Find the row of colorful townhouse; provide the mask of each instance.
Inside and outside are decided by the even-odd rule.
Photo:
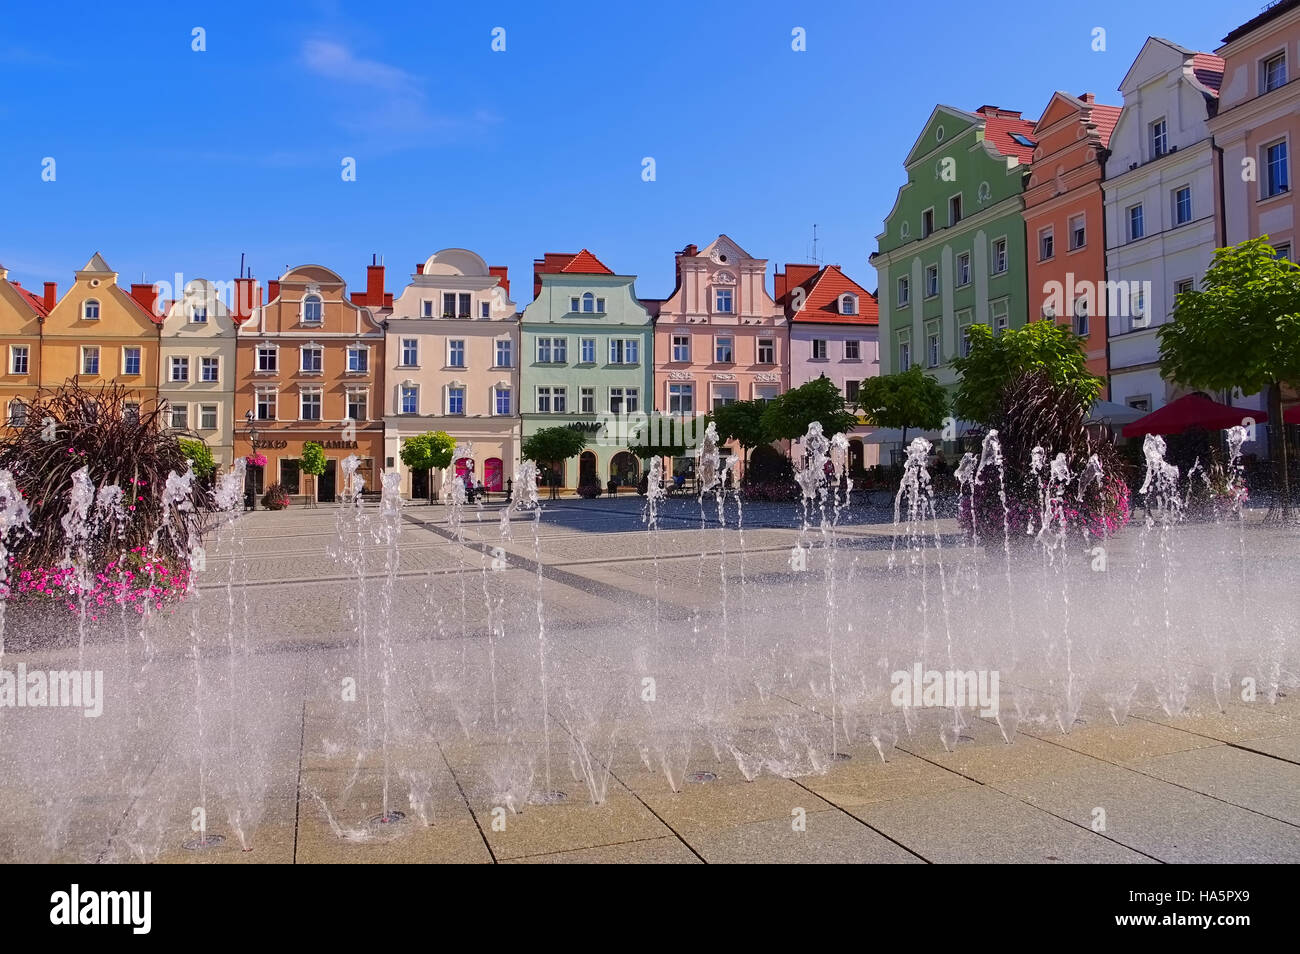
[[[1290,185],[1290,142],[1300,135],[1300,0],[1283,0],[1230,33],[1215,54],[1192,51],[1163,38],[1149,38],[1118,87],[1123,105],[1098,104],[1093,94],[1053,93],[1038,121],[992,105],[969,111],[941,105],[934,109],[904,162],[908,178],[884,224],[872,262],[878,270],[882,374],[920,365],[947,386],[958,380],[951,361],[967,353],[969,324],[984,323],[998,331],[1043,318],[1071,324],[1084,340],[1090,369],[1107,380],[1107,398],[1137,409],[1154,410],[1182,394],[1160,375],[1158,331],[1169,319],[1177,293],[1198,287],[1217,248],[1267,234],[1280,256],[1295,260],[1297,202]],[[1259,396],[1221,395],[1251,407]]]
[[[410,471],[400,462],[403,439],[443,429],[466,448],[455,469],[501,491],[518,465],[522,441],[540,428],[571,425],[593,434],[587,449],[567,464],[563,485],[574,488],[583,478],[635,484],[643,463],[627,450],[631,434],[610,426],[650,411],[691,417],[736,400],[769,400],[793,386],[826,374],[852,402],[861,379],[878,373],[876,298],[834,266],[791,265],[775,274],[774,295],[766,290],[766,266],[724,235],[702,250],[690,245],[676,255],[676,285],[667,299],[638,299],[633,275],[617,275],[590,252],[546,255],[534,263],[533,301],[520,313],[512,299],[508,271],[463,248],[444,249],[417,266],[404,290],[396,296],[385,291],[385,267],[377,262],[368,266],[365,291],[351,293],[340,275],[320,265],[298,266],[263,287],[247,276],[228,283],[176,279],[184,293],[172,300],[158,284],[117,285],[117,273],[96,253],[61,298],[52,282],[37,296],[0,272],[0,344],[6,351],[0,394],[11,426],[23,424],[36,393],[77,377],[86,387],[115,382],[130,389],[133,401],[164,400],[169,427],[205,439],[222,469],[255,451],[268,461],[250,477],[257,488],[279,481],[292,493],[308,491],[297,466],[307,440],[323,445],[329,464],[311,490],[322,501],[336,497],[342,458],[355,453],[368,486],[376,488],[380,471],[401,470],[404,493],[417,499],[429,493],[428,473]],[[875,462],[862,427],[854,436],[855,464]],[[672,460],[674,471],[690,470],[691,458]]]

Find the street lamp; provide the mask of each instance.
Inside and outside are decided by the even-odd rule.
[[[256,443],[257,435],[256,420],[253,409],[246,410],[245,419],[249,427],[250,443],[250,457],[256,456]],[[257,490],[251,474],[245,479],[250,491],[251,509],[256,512]]]

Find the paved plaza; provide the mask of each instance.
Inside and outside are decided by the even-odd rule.
[[[595,666],[608,636],[651,619],[666,642],[706,630],[724,596],[739,616],[790,571],[790,552],[800,535],[794,504],[748,506],[743,530],[718,528],[715,512],[690,500],[667,502],[657,534],[646,530],[640,499],[544,501],[541,521],[518,517],[502,539],[499,504],[467,509],[459,527],[441,505],[409,505],[402,513],[395,571],[386,576],[386,542],[369,535],[356,546],[365,559],[351,567],[339,559],[335,507],[248,514],[212,548],[194,615],[182,607],[155,632],[146,663],[122,667],[137,684],[176,689],[133,693],[131,705],[114,707],[113,666],[136,636],[108,633],[90,639],[82,666],[110,671],[104,717],[60,721],[55,752],[37,758],[48,713],[0,712],[0,757],[18,770],[0,785],[0,860],[148,861],[238,863],[433,862],[898,862],[1299,862],[1300,716],[1293,690],[1268,703],[1194,704],[1177,719],[1137,699],[1120,726],[1108,713],[1086,705],[1067,734],[1054,725],[1023,722],[1009,745],[992,719],[974,719],[951,747],[942,736],[943,711],[925,712],[914,730],[881,747],[862,731],[838,746],[842,757],[807,771],[749,773],[700,742],[687,743],[674,793],[661,767],[626,736],[589,749],[603,800],[588,798],[591,771],[558,758],[553,786],[568,794],[560,803],[505,805],[509,748],[539,737],[540,722],[500,732],[500,752],[472,708],[489,685],[451,686],[469,644],[480,650],[489,631],[532,630],[539,593],[556,657],[554,699],[565,694],[564,674]],[[350,747],[329,692],[358,653],[357,587],[377,619],[387,584],[391,600],[417,617],[385,652],[412,659],[432,645],[428,671],[404,668],[385,699],[385,725],[400,726],[383,747]],[[892,511],[866,508],[846,517],[836,534],[863,574],[883,572],[891,554]],[[826,718],[791,691],[743,701],[735,718],[741,725],[797,725]],[[58,645],[9,648],[5,667],[72,665],[79,649],[67,640]],[[204,828],[224,841],[198,851],[183,848],[199,798],[212,803]],[[226,631],[234,619],[248,620],[243,656]],[[547,728],[557,739],[581,729],[557,714]],[[406,814],[398,823],[374,822],[385,804]],[[209,701],[229,657],[229,684],[216,702]],[[237,712],[241,699],[256,699],[254,720]],[[478,660],[462,671],[484,680]],[[725,553],[730,579],[716,569]]]

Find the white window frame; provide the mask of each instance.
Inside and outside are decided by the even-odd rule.
[[[591,337],[580,338],[579,364],[596,364],[596,339]]]
[[[990,258],[993,276],[1006,275],[1009,271],[1009,242],[1005,235],[992,239]]]
[[[579,387],[579,414],[595,414],[595,388],[589,386]]]
[[[101,352],[99,346],[82,346],[80,350],[81,362],[81,374],[99,376],[101,367],[100,362]],[[87,359],[93,351],[95,368],[93,371],[87,369]]]
[[[189,383],[191,379],[189,374],[190,364],[190,359],[188,355],[170,355],[168,363],[168,381],[175,383]],[[184,373],[178,376],[178,368]]]
[[[1038,244],[1039,262],[1045,262],[1055,259],[1056,253],[1054,235],[1054,226],[1048,226],[1038,230]]]
[[[205,303],[201,305],[194,305],[190,307],[190,322],[198,324],[206,324],[208,320],[207,307]]]
[[[1144,206],[1142,202],[1127,206],[1126,215],[1126,232],[1130,242],[1138,241],[1146,237]],[[1135,234],[1135,211],[1136,213],[1136,221],[1140,229],[1140,234]]]
[[[122,369],[121,373],[125,376],[137,376],[142,374],[143,364],[143,349],[139,346],[124,346],[122,349]],[[128,358],[131,352],[135,353],[137,370],[133,371],[129,371]]]
[[[399,384],[398,393],[398,415],[414,416],[419,414],[420,385],[414,383],[410,384]],[[406,399],[409,394],[412,399],[411,404],[411,410],[406,409],[408,405]]]
[[[1261,200],[1289,194],[1291,189],[1289,136],[1285,135],[1264,143],[1260,147],[1260,168],[1262,173],[1259,177],[1260,183],[1259,188]],[[1268,153],[1270,149],[1277,146],[1281,146],[1283,150],[1282,169],[1286,182],[1274,191],[1269,191],[1272,181],[1270,173],[1272,166],[1268,159]]]
[[[815,338],[810,340],[810,359],[816,361],[823,361],[828,360],[828,355],[829,351],[828,344],[828,339],[823,339]]]
[[[840,296],[839,305],[839,311],[841,315],[856,316],[858,313],[857,307],[858,303],[858,297],[851,293],[846,293]]]
[[[370,420],[370,413],[369,388],[348,387],[345,393],[345,408],[348,420],[361,422]],[[354,398],[359,395],[365,412],[364,415],[358,417],[352,413]]]
[[[446,367],[454,369],[467,369],[467,344],[466,339],[456,339],[448,338],[446,342]],[[455,345],[459,345],[460,357],[459,364],[454,359]]]
[[[763,365],[776,365],[776,341],[775,337],[765,337],[756,339],[756,363]],[[768,356],[764,357],[765,350]]]
[[[928,300],[937,297],[940,293],[940,271],[938,263],[925,266],[924,275],[925,286],[924,289],[924,298]]]
[[[279,404],[278,397],[278,389],[273,387],[259,386],[254,389],[254,401],[253,408],[256,420],[264,420],[275,421],[279,420],[278,415]],[[272,413],[270,417],[260,417],[260,406],[266,402],[262,399],[269,397]]]
[[[1192,194],[1190,184],[1185,184],[1171,189],[1171,222],[1173,227],[1179,227],[1191,223],[1193,219]],[[1187,211],[1187,219],[1179,220],[1179,193],[1186,193],[1187,201],[1186,205]]]
[[[736,339],[734,335],[722,335],[714,337],[714,364],[734,364],[736,355]],[[723,354],[724,341],[726,344],[727,353],[724,358]]]
[[[902,275],[897,278],[896,291],[897,308],[902,308],[910,306],[910,276],[906,275]]]
[[[220,383],[220,369],[221,367],[220,356],[199,356],[199,370],[200,374],[199,383]],[[214,369],[212,378],[207,376],[209,368]]]
[[[98,299],[90,298],[82,302],[82,320],[99,320],[101,312],[101,304]],[[91,313],[93,305],[93,314]]]
[[[964,215],[964,211],[962,193],[958,192],[948,198],[948,216],[949,220],[948,225],[952,227],[961,221]],[[953,213],[954,205],[953,207],[954,200],[956,200],[957,206],[955,219]]]
[[[502,386],[498,385],[493,387],[492,402],[492,410],[493,416],[510,416],[513,408],[512,397],[512,389],[508,386]],[[506,410],[501,411],[501,400],[504,395],[506,403]]]
[[[300,319],[303,324],[309,324],[314,326],[323,324],[323,319],[324,313],[322,296],[312,293],[304,296],[301,302]],[[318,315],[314,318],[309,315],[309,310],[311,305],[315,305],[318,310]]]
[[[220,404],[198,404],[199,412],[198,430],[203,431],[214,431],[219,429],[220,425]],[[209,409],[211,409],[211,418],[212,422],[211,426],[206,425],[204,421]]]
[[[499,338],[494,340],[494,367],[499,368],[513,368],[513,340],[509,338]],[[505,358],[504,363],[502,360],[503,353]]]
[[[1070,217],[1067,224],[1069,231],[1069,251],[1074,251],[1086,247],[1087,243],[1087,221],[1086,213],[1082,213]],[[1076,235],[1082,231],[1082,241],[1076,242]],[[1076,228],[1076,222],[1082,223]]]
[[[467,389],[465,385],[457,384],[446,386],[444,401],[445,412],[447,416],[465,416],[467,413]],[[459,393],[461,406],[461,411],[452,411],[452,396],[454,392]]]
[[[849,361],[861,361],[861,340],[857,339],[847,339],[843,342],[844,350],[844,360]]]
[[[966,251],[958,254],[956,258],[957,287],[965,287],[973,281],[972,257],[970,252]]]
[[[729,287],[718,287],[714,289],[714,312],[718,314],[735,314],[735,299],[734,290]],[[726,308],[722,307],[723,303],[723,295],[726,299]]]
[[[1258,91],[1261,96],[1280,88],[1289,82],[1289,65],[1287,59],[1287,48],[1284,47],[1260,58],[1259,63],[1259,80]],[[1269,64],[1281,60],[1282,72],[1280,81],[1275,85],[1269,85]]]
[[[1151,159],[1157,159],[1169,153],[1168,130],[1167,117],[1161,117],[1148,123],[1148,133],[1147,142]]]
[[[408,368],[419,367],[419,360],[420,342],[418,337],[399,338],[400,351],[398,367]],[[408,356],[414,359],[408,362]]]
[[[369,345],[361,343],[352,343],[347,346],[346,373],[351,374],[369,374],[371,366],[369,359],[371,350]],[[362,355],[365,368],[353,368],[353,355]]]
[[[672,360],[673,363],[689,363],[691,350],[691,335],[672,335],[670,341]]]
[[[10,358],[9,365],[11,374],[30,374],[30,345],[10,344]],[[22,356],[23,369],[19,370],[17,366],[20,351]]]
[[[278,359],[279,345],[272,343],[258,343],[255,347],[255,373],[266,374],[274,374],[279,372],[279,363]],[[269,356],[272,367],[264,368],[263,363],[264,352]]]
[[[313,342],[302,345],[299,349],[300,353],[299,373],[306,374],[323,374],[324,360],[324,347]],[[319,360],[319,368],[311,368],[307,367],[307,360],[309,353],[314,353]]]
[[[299,387],[299,421],[324,421],[323,387]],[[306,397],[313,396],[317,399],[314,403],[318,406],[320,413],[315,417],[308,417],[304,414],[307,404]]]
[[[189,428],[189,405],[184,402],[169,402],[168,417],[168,425],[171,430],[183,430],[187,431]],[[180,424],[176,424],[178,413],[183,416],[183,422]]]
[[[667,382],[667,404],[670,414],[691,414],[695,413],[694,390],[694,382]],[[683,399],[690,404],[689,408],[683,407]],[[674,400],[676,400],[677,408],[673,408]]]

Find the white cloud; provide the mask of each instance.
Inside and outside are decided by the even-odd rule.
[[[423,93],[416,78],[402,69],[374,60],[360,58],[354,55],[350,49],[340,43],[321,39],[312,39],[304,42],[301,53],[301,60],[308,69],[321,76],[350,84],[423,97]]]

